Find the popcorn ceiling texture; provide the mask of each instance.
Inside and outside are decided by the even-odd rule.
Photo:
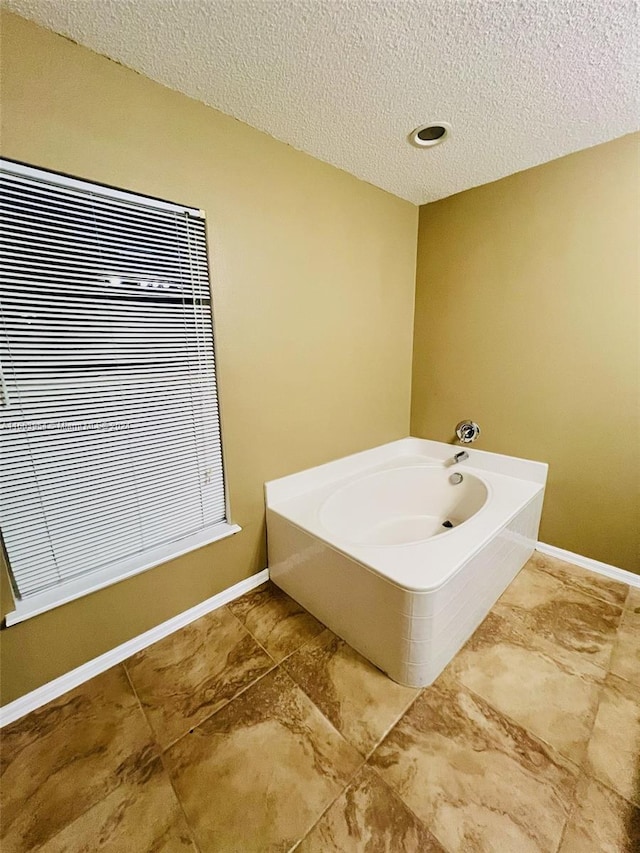
[[[396,195],[420,205],[634,131],[640,126],[638,55],[640,8],[635,0],[301,0],[4,0],[4,6],[115,60]],[[450,139],[434,149],[418,150],[409,145],[406,137],[415,126],[431,120],[447,120],[454,128]]]

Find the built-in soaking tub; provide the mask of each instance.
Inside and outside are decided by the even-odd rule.
[[[407,438],[266,484],[269,571],[272,581],[393,679],[409,686],[425,686],[433,681],[474,630],[529,557],[536,544],[548,465],[471,449],[468,460],[451,466],[450,461],[459,447],[421,439]]]

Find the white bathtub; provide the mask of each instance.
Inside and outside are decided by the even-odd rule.
[[[536,544],[547,471],[546,464],[469,449],[469,459],[457,465],[446,464],[460,448],[427,440],[407,438],[266,484],[269,570],[273,582],[396,681],[413,686],[430,685],[475,629],[529,557]],[[449,478],[462,473],[462,482],[454,485]]]

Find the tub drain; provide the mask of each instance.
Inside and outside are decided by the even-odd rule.
[[[449,529],[454,527],[452,526],[454,526],[452,522],[448,520],[445,520],[442,525],[443,527]]]

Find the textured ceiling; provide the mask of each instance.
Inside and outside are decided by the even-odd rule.
[[[3,0],[6,7],[174,89],[183,92],[392,193],[416,203],[426,203],[638,129],[640,112],[638,75],[639,9],[637,0]],[[422,151],[409,145],[406,136],[416,126],[430,120],[446,120],[453,126],[451,137],[442,145]]]

